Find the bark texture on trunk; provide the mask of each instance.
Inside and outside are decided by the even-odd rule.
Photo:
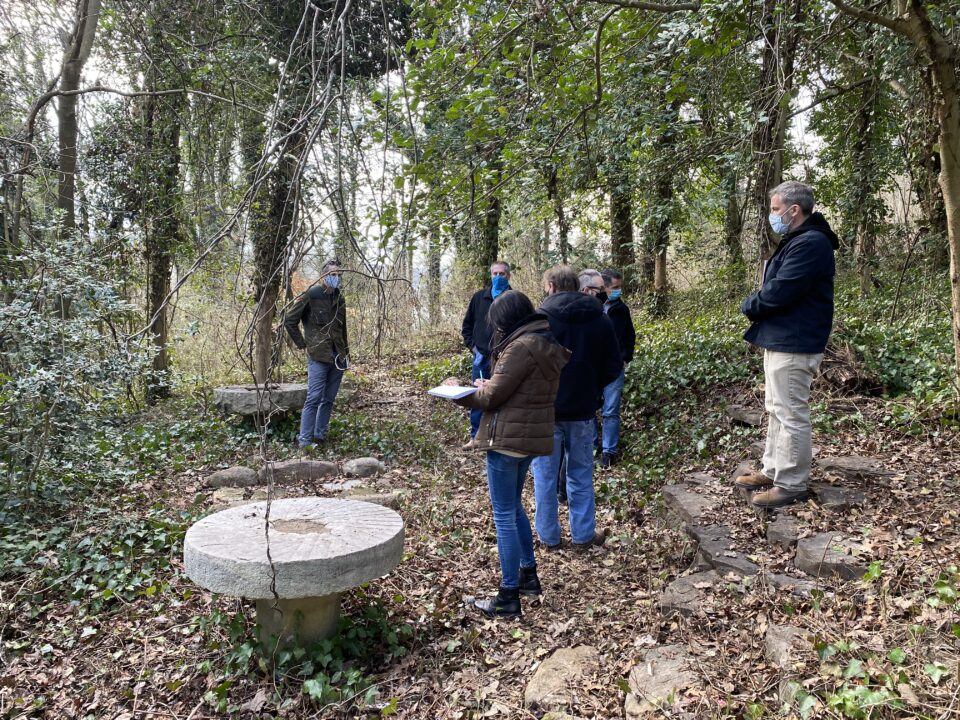
[[[59,97],[57,110],[58,122],[58,143],[59,157],[57,207],[61,212],[61,233],[68,233],[75,228],[75,189],[76,185],[78,124],[77,119],[78,96],[74,94],[63,94]],[[100,0],[79,0],[77,4],[75,26],[65,51],[59,88],[61,93],[71,93],[79,89],[82,70],[91,52],[100,13]]]
[[[161,97],[147,97],[144,106],[144,153],[140,175],[146,187],[144,195],[144,249],[148,275],[147,308],[151,338],[154,346],[153,369],[157,374],[147,387],[147,401],[152,404],[170,394],[169,383],[161,376],[171,369],[167,347],[169,340],[169,314],[165,303],[171,287],[171,274],[174,252],[183,240],[183,227],[181,221],[181,197],[179,176],[181,155],[180,146],[181,121],[180,114],[184,106],[183,96],[178,94]],[[155,74],[150,84],[156,88]]]
[[[755,166],[753,188],[753,202],[757,214],[755,227],[761,258],[767,257],[775,246],[774,237],[767,221],[769,209],[769,191],[783,180],[783,148],[788,107],[784,100],[793,90],[794,63],[798,42],[803,0],[790,0],[787,12],[782,12],[778,0],[764,0],[761,21],[761,39],[764,47],[759,85],[759,98],[754,110],[758,121],[753,134],[752,143]]]
[[[633,292],[637,286],[635,267],[636,260],[632,217],[633,207],[632,188],[624,174],[619,174],[611,180],[609,190],[611,237],[611,254],[614,267],[623,274],[623,284],[625,292]]]

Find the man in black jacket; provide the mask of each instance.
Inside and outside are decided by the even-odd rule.
[[[743,301],[741,310],[752,323],[743,338],[764,350],[765,405],[769,415],[766,442],[761,469],[735,478],[736,486],[757,491],[752,497],[753,505],[765,508],[781,507],[807,498],[812,454],[812,430],[809,401],[811,384],[820,364],[832,326],[834,303],[835,250],[839,247],[839,240],[821,214],[813,212],[814,198],[812,189],[801,182],[783,182],[771,191],[769,221],[774,231],[782,236],[778,247],[766,264],[761,288]]]
[[[551,549],[559,548],[561,544],[557,490],[557,477],[562,453],[567,459],[566,481],[570,530],[574,548],[583,551],[595,544],[603,544],[606,535],[596,530],[592,456],[595,416],[602,389],[617,377],[622,366],[614,330],[599,301],[579,291],[579,279],[569,266],[556,266],[543,274],[544,289],[548,296],[539,309],[548,316],[552,333],[558,342],[573,353],[562,372],[555,406],[554,450],[550,456],[535,458],[532,464],[536,501],[535,525],[540,541]]]
[[[492,332],[487,323],[487,313],[494,299],[509,289],[510,269],[508,263],[499,260],[490,265],[491,287],[479,290],[472,297],[462,323],[462,334],[465,345],[473,355],[471,380],[490,379],[490,359]],[[478,431],[482,410],[470,410],[470,441],[463,446],[466,451],[475,447],[474,439]]]
[[[618,457],[620,429],[620,410],[622,394],[625,382],[625,368],[632,360],[635,348],[635,332],[629,307],[622,301],[622,274],[614,269],[606,269],[601,274],[607,296],[604,303],[604,312],[612,323],[618,342],[622,364],[619,376],[603,388],[602,421],[602,442],[600,463],[601,467],[608,467],[614,464]]]
[[[333,258],[323,264],[321,281],[299,297],[285,315],[284,326],[296,346],[307,351],[308,361],[308,390],[301,418],[298,443],[301,448],[325,441],[333,404],[349,361],[345,303],[339,289],[341,279],[340,262]]]

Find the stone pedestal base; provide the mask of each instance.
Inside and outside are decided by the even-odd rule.
[[[340,611],[340,593],[336,593],[320,597],[275,600],[269,599],[256,599],[256,613],[262,643],[269,651],[277,646],[284,647],[296,644],[305,646],[335,634]]]

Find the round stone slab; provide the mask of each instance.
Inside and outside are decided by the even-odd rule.
[[[219,387],[214,389],[214,404],[222,412],[228,414],[251,415],[261,414],[273,411],[281,411],[302,410],[306,397],[307,385],[294,383],[273,383],[268,386],[251,384]]]
[[[199,585],[219,594],[256,599],[274,599],[270,559],[276,575],[275,594],[281,599],[312,598],[341,592],[386,574],[398,564],[403,553],[404,523],[398,513],[379,505],[359,501],[308,497],[276,500],[271,504],[269,536],[270,560],[267,555],[267,537],[265,531],[266,502],[247,504],[212,514],[189,528],[184,539],[184,562],[187,575]]]

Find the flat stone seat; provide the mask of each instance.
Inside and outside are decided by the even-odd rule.
[[[214,405],[224,414],[237,414],[247,416],[282,411],[296,411],[302,409],[306,399],[307,385],[298,383],[272,383],[268,385],[245,384],[214,388]]]
[[[215,513],[190,526],[184,541],[184,562],[187,575],[197,584],[218,594],[255,599],[262,642],[269,647],[276,642],[286,645],[297,639],[303,646],[335,633],[342,592],[388,573],[399,563],[403,552],[404,524],[400,516],[389,508],[361,501],[308,497],[273,500],[270,510],[268,559],[265,526],[266,502],[250,503]]]

